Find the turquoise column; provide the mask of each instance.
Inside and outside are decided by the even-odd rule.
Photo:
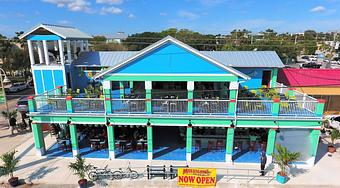
[[[267,160],[267,164],[272,163],[272,154],[274,153],[276,137],[276,130],[274,129],[269,129],[268,133],[267,144],[266,150]]]
[[[32,130],[34,141],[36,151],[38,156],[40,156],[44,155],[45,151],[45,145],[44,140],[43,133],[41,125],[34,123],[32,123]]]
[[[295,99],[295,88],[288,88],[288,98],[291,99]]]
[[[56,96],[61,96],[63,92],[62,91],[62,86],[57,86],[56,92]]]
[[[273,88],[276,86],[278,71],[277,67],[276,69],[275,67],[272,71],[271,78],[270,87]]]
[[[112,113],[112,109],[111,96],[111,90],[109,89],[104,89],[105,106],[105,109],[107,114],[111,114]]]
[[[188,98],[187,105],[187,113],[188,115],[192,115],[193,113],[193,96],[194,86],[194,82],[192,81],[188,81],[187,84],[187,100]]]
[[[75,124],[69,124],[69,128],[71,141],[72,151],[73,156],[75,156],[79,154],[79,149],[78,140],[77,133],[77,129]]]
[[[113,127],[110,123],[108,126],[107,124],[107,137],[108,141],[109,155],[110,159],[114,159],[115,157],[115,146],[114,131],[114,125]]]
[[[232,163],[233,146],[234,140],[234,128],[228,127],[227,130],[226,147],[226,154],[225,159],[227,163]]]
[[[311,157],[315,157],[317,153],[318,146],[320,133],[320,129],[312,129],[310,132],[310,150],[309,154]],[[313,163],[314,165],[314,162]]]
[[[228,111],[228,115],[233,116],[235,115],[236,107],[237,92],[238,88],[238,82],[230,82],[229,89],[229,102]]]
[[[150,81],[145,81],[145,85],[146,99],[146,113],[148,114],[152,114],[152,96],[151,91],[152,93],[151,89],[152,91],[152,82]]]
[[[316,116],[321,117],[323,116],[324,108],[326,101],[327,100],[319,99],[318,98],[318,102],[316,107],[315,114]]]
[[[148,121],[147,128],[147,148],[148,156],[148,160],[152,160],[153,158],[153,136],[152,127],[150,123]]]
[[[192,155],[192,126],[190,122],[188,126],[187,125],[186,140],[186,159],[187,161],[191,161]]]
[[[134,82],[133,81],[129,81],[129,85],[130,89],[133,89],[134,85]]]
[[[73,113],[74,112],[73,107],[72,100],[72,96],[67,96],[66,99],[66,103],[67,113]]]
[[[120,98],[123,99],[125,94],[125,91],[124,88],[125,90],[124,86],[124,82],[123,81],[119,81],[120,94]]]
[[[275,98],[271,101],[273,101],[271,109],[272,115],[273,116],[279,116],[280,104],[280,100],[281,99]]]
[[[28,104],[29,112],[36,112],[37,110],[36,106],[36,102],[34,98],[34,96],[29,96],[28,99]]]

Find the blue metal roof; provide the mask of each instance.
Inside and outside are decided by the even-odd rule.
[[[282,62],[279,57],[275,51],[199,51],[204,55],[209,57],[227,66],[236,67],[276,67],[280,68],[284,66]],[[82,52],[79,57],[74,63],[78,66],[96,66],[111,67],[116,65],[122,62],[132,56],[138,53],[138,51],[100,51],[96,52]]]

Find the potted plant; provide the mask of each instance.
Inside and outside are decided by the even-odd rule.
[[[273,153],[273,157],[276,161],[280,168],[280,171],[277,173],[276,178],[277,181],[282,184],[286,183],[288,179],[287,172],[290,162],[291,163],[298,160],[300,158],[301,154],[298,152],[289,152],[287,148],[278,144],[276,144],[276,147],[277,153]]]
[[[331,143],[329,143],[328,148],[328,152],[332,153],[336,152],[335,143],[336,140],[339,139],[340,139],[340,134],[339,130],[335,129],[334,128],[331,132],[330,136],[331,138]]]
[[[79,155],[77,155],[76,158],[76,162],[72,163],[71,163],[68,165],[69,169],[73,171],[74,175],[77,175],[79,178],[78,185],[79,183],[80,188],[86,188],[87,186],[87,179],[85,179],[85,176],[90,169],[91,165],[86,165],[85,163],[85,159],[84,159]]]
[[[10,152],[4,153],[4,154],[0,156],[0,157],[3,162],[3,166],[0,167],[1,171],[1,173],[0,175],[9,175],[10,179],[8,181],[9,184],[13,187],[17,186],[19,184],[19,180],[18,177],[14,177],[13,174],[19,161],[19,159],[15,158],[15,155],[16,151],[12,151]]]

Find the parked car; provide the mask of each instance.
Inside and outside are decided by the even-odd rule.
[[[303,69],[304,68],[320,68],[321,66],[321,64],[317,64],[316,62],[308,62],[310,63],[305,63],[301,65]]]
[[[19,112],[28,112],[28,97],[21,97],[17,102],[16,107]]]
[[[340,115],[329,115],[331,116],[326,116],[326,122],[327,120],[326,127],[331,128],[337,129],[340,130]]]
[[[18,83],[14,83],[9,87],[4,89],[8,90],[8,92],[16,92],[24,90],[30,87],[29,86],[27,83],[20,82]]]

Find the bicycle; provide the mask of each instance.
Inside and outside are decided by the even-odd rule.
[[[138,172],[134,170],[133,171],[130,167],[130,162],[128,166],[126,169],[119,168],[119,170],[118,171],[114,171],[113,174],[113,178],[116,179],[129,178],[133,179],[137,179],[139,176]]]
[[[112,171],[109,169],[107,169],[108,165],[106,165],[103,169],[95,167],[96,166],[91,166],[91,169],[89,173],[88,174],[89,179],[93,181],[95,181],[99,179],[105,179],[105,178],[113,180],[114,178]]]

